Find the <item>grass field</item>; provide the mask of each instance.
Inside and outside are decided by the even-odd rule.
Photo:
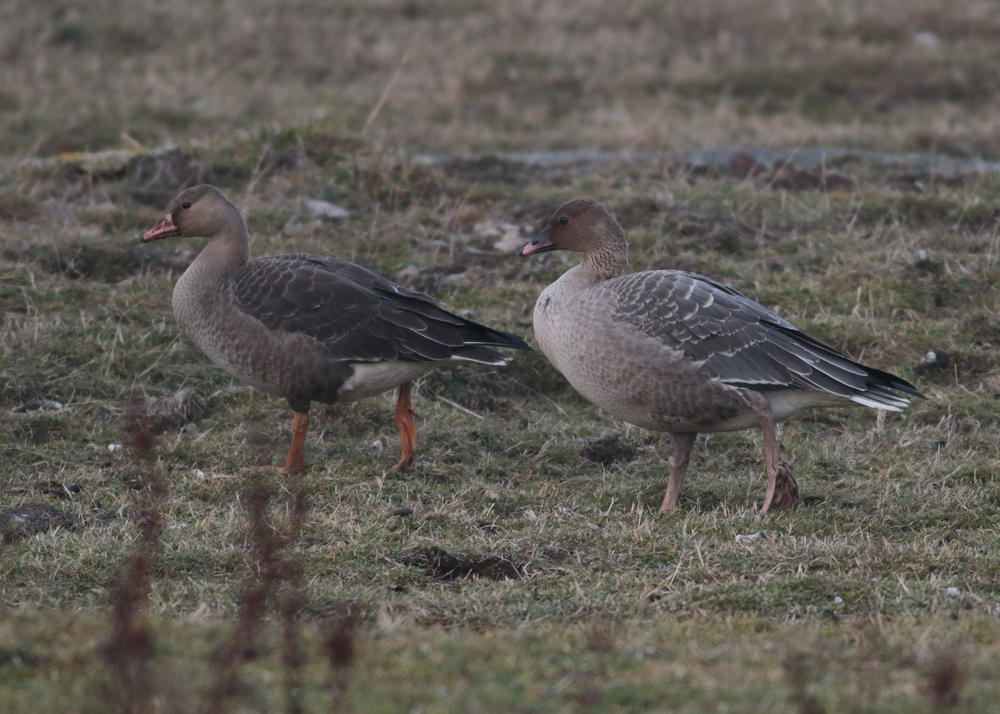
[[[943,176],[846,160],[827,168],[848,179],[834,192],[778,171],[752,176],[671,162],[539,168],[489,157],[493,151],[590,148],[664,151],[722,145],[785,147],[824,145],[997,158],[1000,11],[990,2],[780,2],[638,3],[616,11],[605,3],[307,2],[267,3],[103,2],[80,4],[5,3],[0,12],[0,712],[575,712],[658,711],[889,712],[1000,711],[1000,446],[996,434],[1000,378],[998,175]],[[508,367],[440,371],[416,383],[417,466],[400,475],[392,395],[313,411],[305,472],[294,477],[243,468],[280,461],[289,446],[291,421],[288,405],[231,381],[179,333],[170,309],[171,287],[204,241],[136,242],[182,185],[219,184],[247,215],[256,256],[289,250],[336,254],[431,294],[476,320],[530,337],[532,308],[539,291],[578,259],[560,252],[523,260],[515,252],[565,199],[586,195],[607,203],[630,235],[632,269],[675,268],[704,273],[736,287],[822,340],[911,381],[929,398],[896,415],[860,409],[817,411],[783,425],[780,436],[806,501],[798,510],[757,517],[765,482],[761,438],[755,431],[699,438],[678,514],[661,516],[670,439],[616,422],[577,395],[539,353],[518,353]],[[137,154],[119,169],[24,160],[121,147]],[[349,218],[327,222],[311,216],[300,198],[323,199],[348,209]],[[423,153],[481,158],[430,164],[414,158]],[[3,519],[9,508],[33,509],[26,525]]]

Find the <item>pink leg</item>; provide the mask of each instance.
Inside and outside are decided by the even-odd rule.
[[[797,483],[791,473],[791,465],[782,453],[777,441],[773,416],[769,402],[762,394],[754,392],[752,397],[751,406],[757,416],[763,435],[766,466],[768,480],[765,500],[761,510],[762,515],[771,510],[783,510],[797,507],[799,500]]]
[[[670,467],[670,472],[667,490],[660,511],[664,512],[670,512],[676,509],[680,490],[683,483],[697,433],[672,433],[673,443],[673,453],[669,459]]]
[[[400,461],[393,469],[398,471],[405,469],[413,465],[415,449],[415,425],[412,418],[418,414],[411,409],[411,382],[405,382],[399,386],[399,393],[395,415],[395,421],[399,432],[402,456]]]

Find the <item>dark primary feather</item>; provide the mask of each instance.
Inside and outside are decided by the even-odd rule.
[[[286,254],[254,260],[228,278],[239,309],[259,320],[268,328],[307,335],[324,343],[333,355],[344,361],[374,362],[387,360],[434,361],[458,357],[475,361],[494,363],[504,361],[502,356],[488,346],[531,350],[520,337],[491,329],[447,312],[432,298],[393,283],[364,268],[344,260],[309,254]]]
[[[621,296],[613,319],[633,326],[702,365],[701,372],[723,383],[762,391],[780,389],[818,390],[849,398],[862,396],[880,405],[899,406],[906,401],[891,389],[923,397],[909,382],[882,371],[864,366],[800,331],[774,313],[729,287],[702,276],[678,271],[663,270],[626,275],[607,282],[605,286]]]

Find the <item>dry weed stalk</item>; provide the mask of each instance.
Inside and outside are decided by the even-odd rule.
[[[255,558],[254,566],[242,589],[239,606],[239,614],[231,635],[214,669],[212,686],[202,708],[206,714],[220,714],[226,710],[226,703],[239,689],[239,672],[244,656],[254,641],[262,626],[268,598],[272,596],[279,586],[282,573],[282,565],[280,557],[281,540],[270,524],[267,515],[267,510],[271,500],[271,492],[258,473],[253,474],[248,495],[248,510],[250,518],[250,546]]]
[[[331,712],[351,712],[347,699],[347,694],[351,672],[356,659],[356,639],[360,618],[358,609],[350,605],[343,614],[329,621],[327,632],[323,642],[323,648],[331,668],[331,678],[329,688],[331,695]]]
[[[791,689],[790,698],[798,707],[801,714],[825,714],[826,710],[814,694],[808,691],[809,682],[806,671],[807,654],[800,651],[794,651],[788,654],[782,662],[786,678]]]
[[[139,402],[133,402],[128,412],[128,429],[132,438],[132,447],[139,460],[139,469],[149,489],[142,492],[145,498],[138,516],[140,529],[138,546],[127,560],[110,597],[112,608],[112,635],[104,653],[110,672],[105,687],[105,697],[110,711],[131,714],[152,711],[154,690],[150,664],[153,654],[154,635],[146,622],[142,621],[141,614],[149,597],[151,574],[159,554],[162,529],[162,511],[167,498],[167,486],[152,466],[150,456],[155,447],[155,433],[136,416],[144,413]]]
[[[303,566],[293,554],[293,549],[300,539],[303,526],[309,511],[309,501],[300,472],[293,472],[293,483],[291,489],[292,505],[290,522],[284,539],[285,551],[283,574],[286,585],[286,589],[282,605],[284,636],[282,657],[285,670],[285,689],[289,714],[300,714],[302,710],[301,698],[302,686],[302,668],[304,663],[299,628],[299,617],[306,601],[303,583]]]
[[[950,711],[960,702],[960,690],[966,678],[966,663],[960,653],[951,649],[939,653],[935,656],[927,671],[927,685],[926,690],[935,713],[941,713]]]
[[[282,657],[287,707],[289,714],[300,714],[303,710],[301,699],[303,688],[302,668],[306,661],[302,649],[299,616],[305,604],[302,565],[292,556],[292,550],[299,540],[309,509],[309,500],[300,476],[293,473],[291,517],[286,533],[280,533],[269,520],[267,512],[272,500],[272,493],[260,475],[253,476],[247,502],[250,519],[250,545],[255,561],[240,598],[239,615],[230,638],[215,668],[212,686],[202,709],[207,714],[216,714],[225,711],[228,699],[238,692],[240,683],[239,672],[246,652],[251,649],[262,626],[269,599],[274,599],[285,583],[284,594],[280,602],[284,633]]]

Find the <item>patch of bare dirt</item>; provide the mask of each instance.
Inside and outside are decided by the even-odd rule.
[[[617,463],[627,463],[633,460],[637,454],[637,448],[632,444],[623,441],[620,435],[608,435],[599,438],[588,440],[580,452],[580,456],[593,462],[600,463],[607,467]]]
[[[48,504],[37,502],[30,502],[17,507],[0,510],[0,543],[10,543],[37,533],[44,532],[56,527],[71,528],[74,524],[74,518],[69,514]]]
[[[403,558],[402,563],[419,568],[435,579],[451,581],[473,577],[478,577],[493,580],[518,579],[523,575],[523,565],[508,555],[492,555],[477,559],[451,554],[441,548],[428,548],[414,553]]]

